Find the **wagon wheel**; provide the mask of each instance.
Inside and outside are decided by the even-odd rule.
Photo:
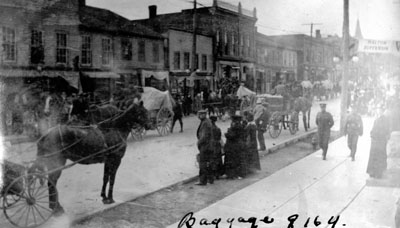
[[[298,113],[294,111],[293,111],[290,116],[289,123],[289,130],[292,135],[296,134],[298,130],[298,126],[299,122]]]
[[[161,108],[157,114],[156,125],[157,130],[160,135],[163,136],[168,135],[170,132],[173,119],[173,114],[169,109],[164,107],[165,108]]]
[[[146,135],[146,128],[145,130],[144,126],[134,126],[131,131],[132,138],[136,140],[141,141],[143,140],[145,135]]]
[[[277,138],[280,134],[282,130],[282,125],[281,114],[278,113],[280,112],[274,112],[271,117],[268,129],[269,133],[269,135],[273,138]]]
[[[3,207],[4,215],[10,223],[17,227],[31,228],[40,226],[48,220],[53,215],[53,210],[48,207],[50,205],[48,188],[53,185],[55,190],[55,195],[57,195],[57,191],[54,185],[44,176],[40,174],[27,174],[16,179],[8,186],[4,192]]]

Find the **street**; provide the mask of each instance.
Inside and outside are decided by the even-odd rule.
[[[195,161],[195,156],[198,152],[196,146],[196,138],[195,134],[199,121],[196,116],[184,118],[184,133],[178,133],[179,124],[175,128],[175,133],[161,138],[156,131],[149,131],[143,141],[136,141],[131,137],[128,138],[128,148],[118,172],[114,188],[114,197],[117,203],[113,205],[105,205],[101,202],[100,191],[102,183],[103,169],[103,165],[99,164],[87,166],[85,165],[75,165],[74,167],[64,170],[58,183],[57,188],[59,192],[60,202],[65,209],[68,222],[76,220],[117,205],[169,186],[197,176],[198,172],[198,168]],[[8,152],[5,157],[17,163],[21,163],[34,159],[35,155],[35,145],[31,143],[27,143],[12,147],[15,153]],[[267,149],[305,133],[302,124],[299,125],[300,131],[295,135],[291,135],[288,130],[283,130],[280,136],[276,139],[271,139],[267,132],[265,135]],[[328,110],[334,115],[336,123],[338,123],[339,109],[339,99],[328,101]],[[316,101],[311,112],[311,128],[315,128],[315,116],[319,108]],[[217,124],[225,133],[230,123],[230,120],[224,122],[218,120]],[[2,228],[10,226],[2,215],[0,215]]]

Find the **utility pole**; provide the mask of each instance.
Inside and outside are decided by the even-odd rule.
[[[196,51],[197,39],[196,33],[197,27],[197,0],[194,0],[193,13],[193,35],[192,52],[192,61],[191,70],[192,72],[196,71],[197,66],[196,65],[196,55],[197,49]]]
[[[341,101],[340,124],[340,131],[343,135],[344,131],[344,124],[347,113],[347,108],[349,100],[348,99],[348,77],[349,71],[348,67],[349,61],[349,10],[349,0],[344,0],[343,17],[343,37],[342,52],[343,56],[342,60],[343,66],[342,78],[341,97]]]
[[[301,24],[303,25],[310,26],[310,54],[309,59],[310,57],[309,65],[310,63],[310,66],[313,61],[313,57],[312,59],[313,55],[312,49],[313,43],[313,29],[314,25],[322,25],[322,23],[311,23],[313,22],[306,24]],[[310,74],[311,72],[311,66],[310,68]],[[310,80],[310,78],[307,79]],[[311,77],[311,74],[310,75]]]

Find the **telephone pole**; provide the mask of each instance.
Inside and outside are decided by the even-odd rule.
[[[349,0],[344,0],[343,17],[343,35],[342,52],[343,56],[342,61],[343,67],[342,78],[341,97],[341,101],[340,124],[340,131],[343,135],[344,126],[344,122],[347,114],[348,101],[349,103],[348,96],[348,77],[349,71],[348,67],[349,63],[349,12]]]
[[[192,61],[191,70],[192,72],[196,71],[197,66],[196,65],[196,55],[197,49],[196,51],[197,39],[196,31],[197,29],[197,0],[194,0],[193,13],[193,35],[192,52]]]

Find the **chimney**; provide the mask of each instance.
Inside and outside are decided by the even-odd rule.
[[[155,5],[151,5],[147,8],[149,8],[149,19],[155,18],[157,15],[157,6]]]
[[[241,14],[242,14],[242,7],[241,2],[239,2],[238,7],[238,13]]]
[[[320,31],[321,30],[316,30],[316,37],[317,39],[321,39],[322,37]]]
[[[86,0],[78,0],[79,7],[87,6],[86,5]]]

